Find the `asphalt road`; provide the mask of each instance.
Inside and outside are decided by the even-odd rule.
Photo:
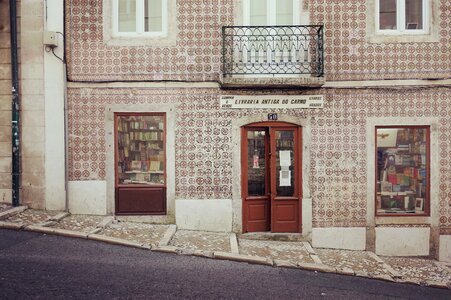
[[[447,290],[393,283],[356,277],[280,268],[186,256],[181,256],[106,244],[89,240],[75,239],[24,232],[0,230],[0,299],[28,299],[32,298],[51,299],[66,298],[85,299],[133,299],[137,298],[156,299],[287,299],[313,299],[322,298],[345,299],[385,299],[389,298],[420,299],[451,299],[451,291]]]

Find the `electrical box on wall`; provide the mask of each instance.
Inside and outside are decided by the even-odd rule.
[[[57,33],[54,31],[44,31],[43,34],[43,43],[45,46],[52,47],[57,47],[58,45]]]

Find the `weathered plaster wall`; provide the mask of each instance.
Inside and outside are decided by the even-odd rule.
[[[42,34],[44,26],[44,0],[38,1],[22,1],[20,5],[20,10],[21,18],[20,25],[21,29],[20,40],[20,52],[19,52],[21,63],[20,71],[21,109],[22,167],[20,203],[25,204],[35,208],[45,208],[45,119],[44,74],[44,50],[42,40]]]
[[[451,160],[449,156],[451,149],[451,109],[449,105],[450,88],[411,89],[321,89],[304,93],[325,94],[325,108],[314,110],[220,110],[218,97],[223,93],[249,93],[245,91],[224,92],[216,88],[166,88],[69,88],[69,180],[106,180],[105,120],[106,106],[122,104],[133,105],[173,104],[176,108],[175,148],[175,199],[232,199],[232,186],[235,179],[232,172],[232,121],[250,115],[263,115],[269,112],[276,112],[280,115],[289,115],[309,124],[310,130],[310,139],[304,141],[309,147],[309,168],[303,176],[308,180],[309,192],[312,199],[312,227],[367,227],[367,184],[368,180],[367,135],[367,118],[387,117],[400,119],[427,118],[438,118],[438,156],[438,186],[432,186],[436,191],[439,215],[440,234],[451,234]]]
[[[147,46],[110,46],[103,38],[103,26],[107,23],[109,14],[102,14],[103,0],[69,0],[66,4],[68,42],[67,47],[69,67],[69,78],[76,81],[159,80],[216,81],[220,79],[222,37],[221,26],[239,23],[233,16],[240,16],[241,7],[233,4],[241,2],[234,0],[189,0],[177,1],[177,33],[175,46],[161,46],[157,40],[148,39]],[[366,27],[374,17],[374,1],[357,0],[345,1],[308,0],[304,2],[310,12],[310,24],[325,24],[325,80],[353,80],[447,78],[451,77],[451,26],[449,22],[451,18],[451,2],[447,0],[431,0],[433,4],[430,10],[434,12],[430,39],[415,37],[404,39],[402,43],[385,40],[378,43],[372,42],[373,32]]]

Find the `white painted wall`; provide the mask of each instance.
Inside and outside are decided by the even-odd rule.
[[[334,227],[332,228],[313,228],[312,233],[312,246],[320,248],[346,249],[351,250],[366,250],[366,227],[358,227],[344,228]]]
[[[65,176],[65,135],[64,130],[65,126],[64,119],[65,71],[62,61],[57,58],[50,52],[44,52],[44,72],[45,122],[45,175],[46,179],[45,186],[45,202],[46,209],[53,210],[64,210],[66,205]],[[50,31],[64,32],[64,1],[56,0],[47,0],[45,3],[46,7],[45,30]],[[58,46],[53,50],[59,57],[63,58],[64,52],[64,43],[62,35],[58,33]]]
[[[204,200],[187,200],[179,199],[175,201],[176,214],[176,224],[179,229],[198,230],[221,232],[230,232],[232,229],[232,199]]]
[[[429,256],[430,227],[417,227],[419,228],[411,227],[376,227],[376,254],[390,256]]]
[[[73,214],[105,215],[107,212],[106,189],[106,181],[69,181],[68,184],[69,212]]]
[[[440,236],[439,245],[439,260],[442,261],[447,262],[451,262],[451,235],[442,235]]]

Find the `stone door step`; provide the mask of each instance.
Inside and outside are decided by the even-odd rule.
[[[301,233],[282,233],[262,232],[254,232],[250,233],[246,233],[240,234],[237,236],[242,239],[259,240],[285,241],[291,241],[295,242],[300,241],[308,241],[307,239],[303,237]]]

